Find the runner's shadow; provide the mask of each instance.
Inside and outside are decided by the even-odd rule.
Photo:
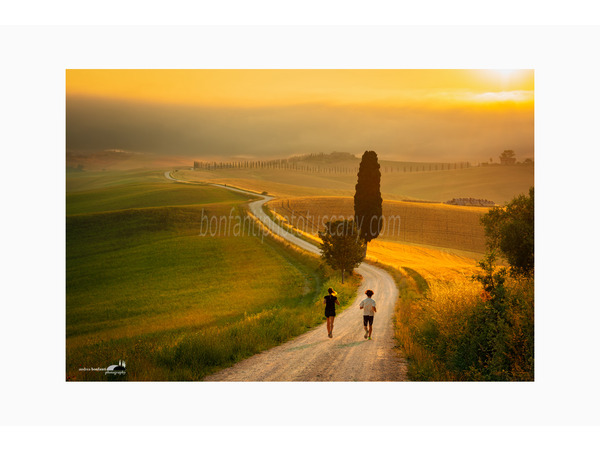
[[[314,343],[310,344],[302,345],[294,347],[287,349],[288,353],[290,351],[300,350],[308,348],[313,346],[317,344],[318,343]]]
[[[343,344],[338,344],[337,347],[340,348],[357,346],[366,343],[364,342],[368,342],[365,340],[360,340],[362,341],[349,342],[351,343]]]

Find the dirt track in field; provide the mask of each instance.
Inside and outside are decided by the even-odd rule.
[[[399,293],[392,277],[382,269],[363,262],[356,271],[362,276],[363,280],[353,304],[336,316],[332,338],[328,338],[325,323],[306,333],[283,344],[251,357],[231,367],[206,377],[205,381],[406,381],[407,362],[395,347],[393,324],[394,305]],[[320,254],[319,248],[285,231],[272,221],[262,209],[262,205],[273,197],[252,194],[262,198],[250,204],[250,211],[273,232],[305,250],[313,253]],[[362,312],[358,305],[363,298],[365,289],[372,289],[377,306],[373,327],[372,340],[365,340],[362,320]],[[229,186],[212,185],[240,192],[249,193]],[[166,172],[164,177],[178,182]]]

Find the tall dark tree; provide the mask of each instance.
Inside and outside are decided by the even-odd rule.
[[[318,233],[322,241],[320,245],[322,256],[326,263],[331,266],[334,270],[341,270],[342,280],[342,284],[344,281],[344,276],[346,272],[351,272],[364,260],[366,244],[360,236],[354,222],[350,220],[340,220],[325,223],[325,230]]]
[[[372,151],[365,151],[359,167],[358,176],[354,198],[354,203],[355,221],[360,231],[361,236],[367,244],[373,239],[377,238],[383,227],[382,200],[380,189],[381,173],[376,152]]]

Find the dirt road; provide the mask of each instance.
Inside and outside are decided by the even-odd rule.
[[[205,378],[206,381],[406,381],[407,362],[394,347],[393,328],[392,318],[398,293],[395,283],[389,274],[383,270],[363,262],[356,271],[364,278],[353,304],[336,317],[332,339],[328,338],[325,324],[279,346],[253,356],[233,366]],[[262,205],[273,197],[254,194],[262,199],[249,204],[251,212],[273,232],[309,252],[320,254],[319,248],[285,231],[271,220],[262,209]],[[365,340],[362,322],[362,312],[358,305],[363,298],[366,288],[375,291],[373,298],[377,301],[377,312],[374,319],[372,340]],[[245,193],[249,192],[232,187],[220,185],[212,185]],[[164,177],[177,182],[167,171]]]

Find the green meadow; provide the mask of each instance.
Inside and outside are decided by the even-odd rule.
[[[208,186],[190,186],[166,181],[161,171],[142,172],[76,173],[67,176],[66,264],[66,373],[69,380],[199,380],[206,375],[296,336],[323,321],[321,300],[328,286],[333,286],[347,303],[351,301],[358,283],[356,277],[344,284],[315,258],[301,254],[261,233],[245,215],[245,206],[251,196]],[[108,367],[120,360],[127,362],[127,376],[112,376],[96,371],[80,371],[84,368]],[[226,217],[230,225],[214,235],[206,232],[206,217]]]

